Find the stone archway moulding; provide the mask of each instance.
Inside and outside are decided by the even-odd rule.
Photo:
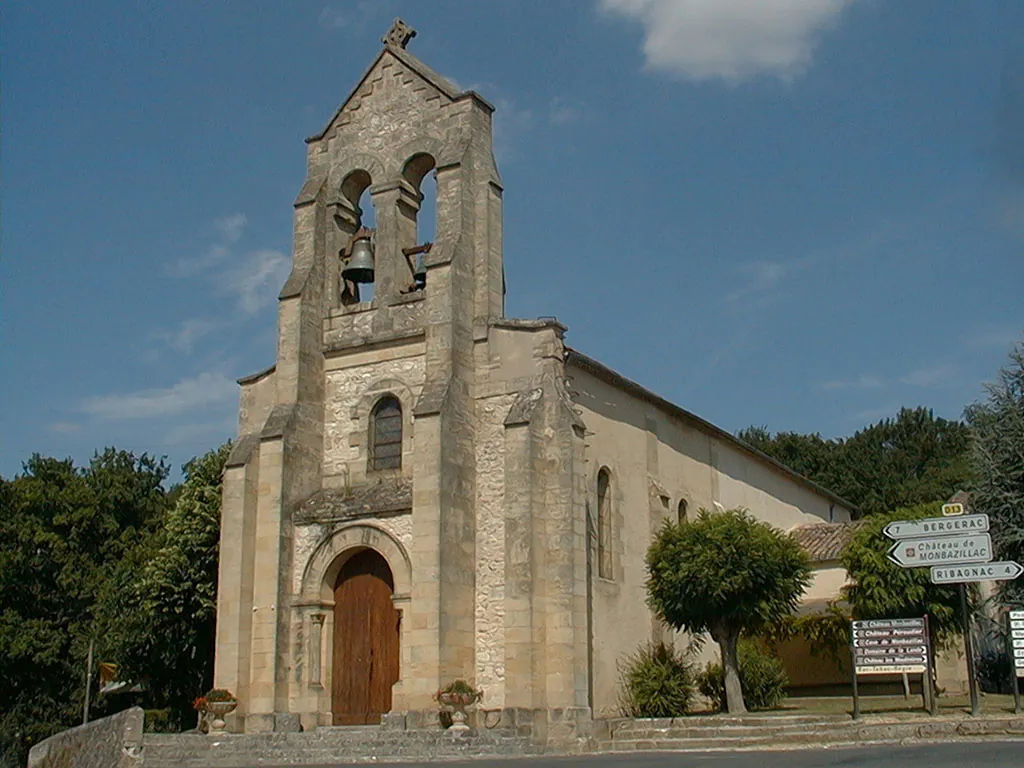
[[[365,549],[372,549],[384,557],[391,569],[394,582],[394,595],[397,600],[406,597],[411,593],[411,565],[408,554],[402,544],[383,528],[367,523],[355,523],[338,529],[322,541],[313,552],[303,575],[300,601],[309,604],[333,601],[334,580],[347,558],[341,555],[352,554]]]

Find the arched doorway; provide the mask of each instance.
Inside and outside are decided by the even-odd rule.
[[[341,568],[334,589],[334,614],[332,678],[332,710],[334,725],[358,725],[379,723],[382,714],[390,711],[392,704],[392,686],[399,678],[399,614],[392,602],[394,587],[392,572],[385,559],[375,551],[366,549],[350,557]]]

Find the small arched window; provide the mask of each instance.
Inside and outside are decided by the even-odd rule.
[[[402,445],[402,414],[400,402],[393,395],[382,398],[374,407],[370,418],[369,469],[374,470],[396,469],[401,467]]]
[[[598,573],[599,577],[609,579],[613,578],[611,500],[610,474],[607,468],[602,468],[598,474],[597,483]]]
[[[677,517],[677,521],[681,523],[687,520],[688,503],[687,503],[686,499],[680,499],[678,504]]]

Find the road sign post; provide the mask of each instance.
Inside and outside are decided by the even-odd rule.
[[[860,705],[857,679],[859,675],[898,674],[921,674],[923,703],[934,714],[933,698],[928,698],[932,653],[927,618],[853,620],[850,635],[854,705],[854,720],[860,717]]]
[[[942,518],[891,521],[882,531],[895,542],[888,552],[888,558],[901,568],[930,567],[930,581],[935,584],[959,584],[962,629],[964,638],[971,702],[971,715],[980,715],[978,684],[971,621],[966,585],[982,581],[1003,581],[1016,579],[1024,573],[1024,566],[1014,561],[993,562],[993,548],[989,533],[990,521],[987,514],[967,514],[963,503],[949,503],[942,506]],[[1019,678],[1024,676],[1024,611],[1010,611],[1007,640],[1008,650],[1012,663],[1015,710],[1019,713],[1021,708]],[[856,699],[857,660],[854,664],[855,712],[859,711]]]
[[[1007,650],[1010,661],[1011,689],[1014,696],[1015,713],[1020,714],[1022,710],[1020,683],[1020,678],[1024,676],[1024,653],[1020,653],[1024,648],[1024,610],[1009,611],[1007,619]]]
[[[980,712],[978,685],[974,655],[974,647],[972,635],[966,584],[960,584],[960,596],[962,615],[962,626],[964,637],[968,675],[972,716],[978,716]]]

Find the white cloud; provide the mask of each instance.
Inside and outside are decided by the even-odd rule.
[[[985,328],[965,335],[962,339],[967,346],[982,348],[1000,348],[1010,350],[1015,344],[1024,340],[1024,329],[1018,328]]]
[[[719,79],[736,82],[759,76],[772,76],[787,81],[803,73],[810,65],[815,47],[822,33],[836,24],[843,10],[852,0],[600,0],[599,7],[604,12],[621,16],[641,24],[644,29],[643,51],[648,69],[696,81]]]
[[[318,15],[317,22],[322,29],[329,31],[334,31],[350,26],[360,29],[365,26],[366,21],[379,9],[379,0],[362,0],[355,2],[349,0],[343,4],[334,4],[325,6]]]
[[[171,348],[181,353],[188,354],[192,352],[195,345],[200,339],[221,328],[226,324],[222,321],[205,318],[190,318],[183,321],[177,330],[156,333],[153,337],[164,341]]]
[[[201,445],[215,445],[233,437],[237,429],[236,418],[233,413],[228,413],[225,417],[174,425],[159,441],[154,444],[164,448]]]
[[[218,234],[217,241],[209,246],[206,251],[198,256],[180,258],[167,268],[167,273],[173,277],[190,277],[212,269],[226,260],[231,254],[229,246],[237,242],[241,237],[247,222],[247,217],[241,213],[236,213],[214,221],[214,228]]]
[[[958,370],[955,366],[948,364],[939,364],[915,369],[893,379],[887,379],[873,374],[861,373],[856,378],[825,381],[816,385],[818,389],[829,391],[844,390],[871,390],[883,388],[891,389],[894,385],[901,385],[919,388],[931,388],[948,382],[958,376]]]
[[[849,380],[835,380],[823,382],[818,385],[821,389],[828,390],[857,389],[870,389],[882,387],[885,382],[880,378],[873,375],[861,373],[857,378]]]
[[[75,423],[63,421],[59,421],[49,424],[48,429],[53,432],[63,434],[69,434],[81,431],[83,425]]]
[[[902,405],[896,404],[872,408],[867,409],[851,414],[848,421],[860,424],[866,423],[871,424],[886,418],[890,418],[895,417]]]
[[[321,11],[318,17],[318,23],[321,28],[328,30],[340,29],[348,25],[349,21],[348,14],[340,8],[331,6],[326,6]]]
[[[247,223],[247,218],[245,214],[238,213],[216,220],[213,224],[220,234],[223,242],[228,243],[233,243],[239,240]]]
[[[227,403],[237,397],[238,389],[235,381],[221,373],[205,372],[194,377],[183,379],[169,388],[144,390],[131,393],[118,393],[88,398],[81,403],[80,411],[102,421],[116,421],[157,418],[190,412],[203,407]]]
[[[727,302],[732,304],[757,300],[759,303],[771,298],[785,276],[796,268],[802,266],[802,262],[794,262],[790,264],[768,261],[738,263],[735,269],[744,279],[744,283],[724,297]]]
[[[550,102],[548,118],[550,123],[554,125],[563,125],[576,122],[581,118],[583,113],[580,107],[570,103],[560,97],[556,97]]]
[[[236,297],[239,309],[245,313],[251,315],[272,304],[289,273],[290,259],[279,251],[266,249],[248,253],[234,266],[218,277],[221,291]]]
[[[506,159],[509,155],[514,154],[514,147],[526,133],[532,129],[534,121],[533,110],[518,108],[512,99],[499,96],[494,99],[495,111],[493,125],[493,142],[495,154],[499,160]]]
[[[913,370],[899,378],[899,383],[915,387],[932,387],[949,381],[958,375],[956,367],[948,364],[942,364]]]

